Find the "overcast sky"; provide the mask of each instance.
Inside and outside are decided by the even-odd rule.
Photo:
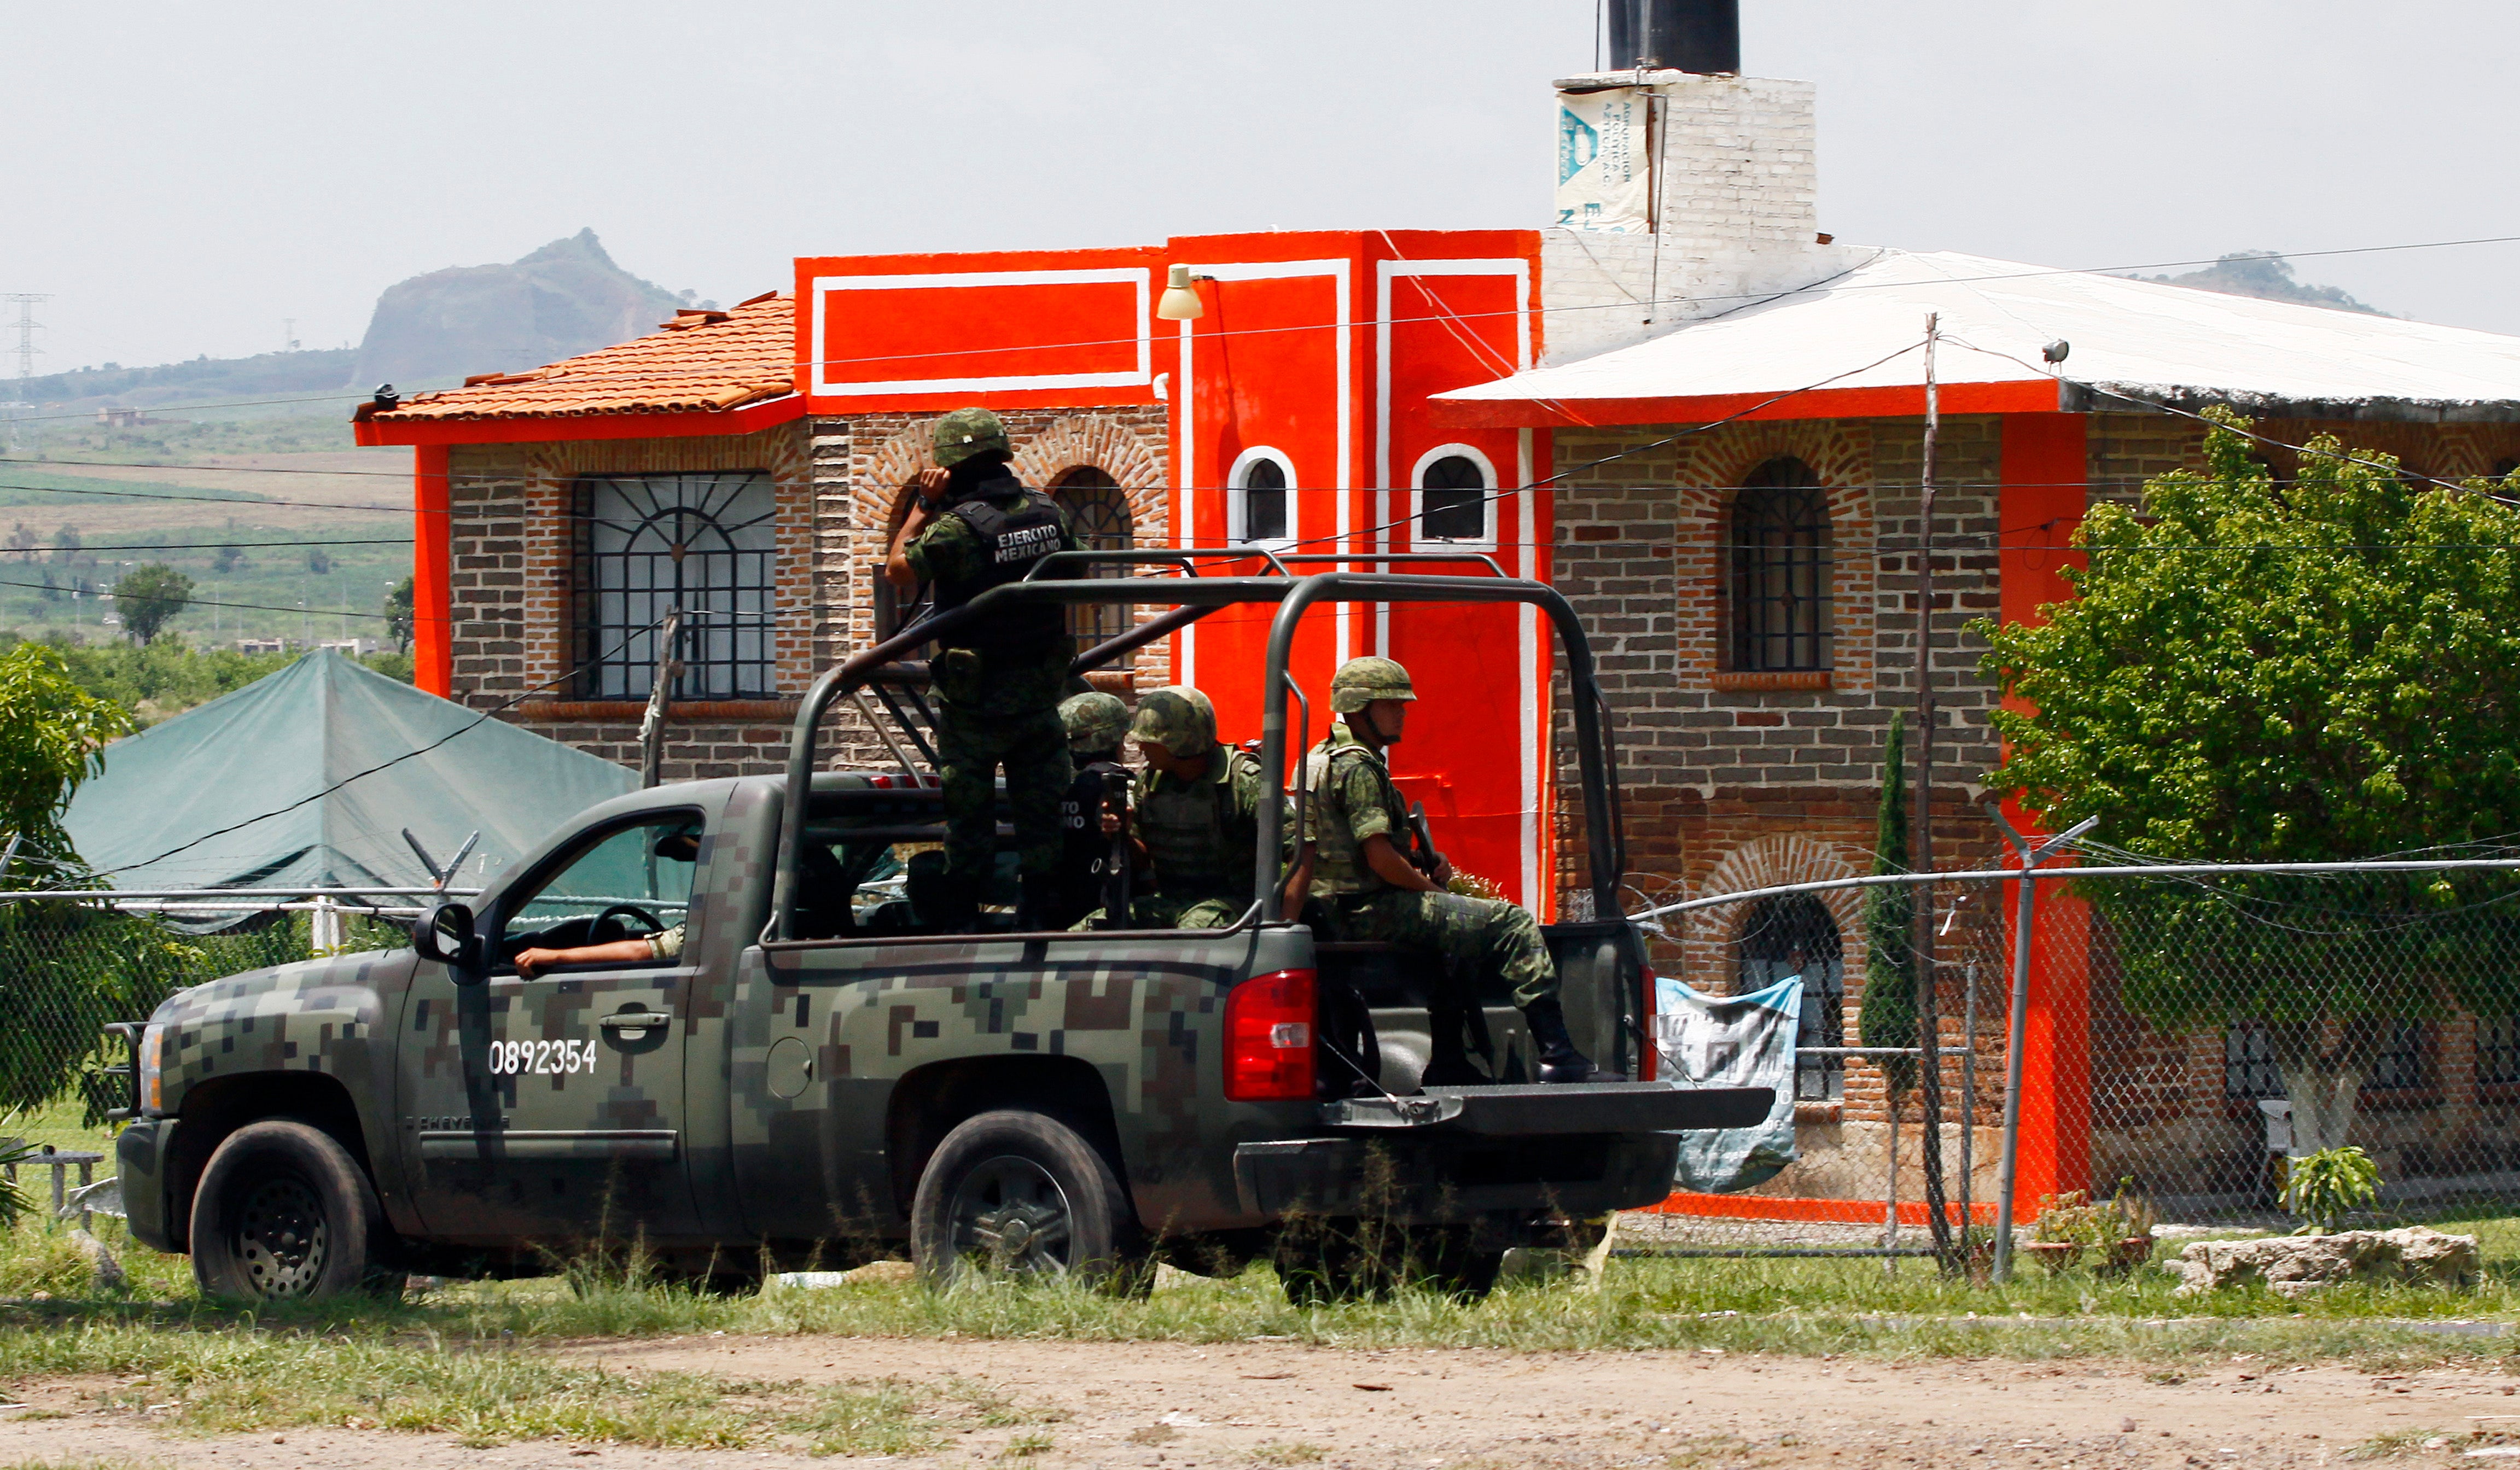
[[[1534,226],[1546,220],[1553,142],[1550,78],[1591,67],[1594,0],[1001,0],[670,5],[640,0],[83,6],[0,0],[8,43],[0,291],[46,291],[39,370],[273,350],[290,317],[307,347],[355,342],[382,287],[435,267],[502,261],[590,225],[626,269],[725,301],[788,285],[796,253],[1137,244],[1174,234],[1275,227]],[[2101,8],[1996,0],[1743,0],[1745,70],[1819,82],[1822,224],[1843,242],[1962,250],[2060,266],[2126,267],[2256,247],[2307,250],[2520,234],[2509,179],[2516,130],[2507,68],[2520,44],[2520,7],[2464,1],[2126,0]],[[2414,318],[2520,333],[2520,245],[2304,259],[2299,274]]]

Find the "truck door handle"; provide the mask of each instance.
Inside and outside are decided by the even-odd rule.
[[[661,1028],[669,1025],[671,1017],[663,1013],[652,1011],[622,1011],[602,1016],[598,1023],[600,1028],[610,1031]]]

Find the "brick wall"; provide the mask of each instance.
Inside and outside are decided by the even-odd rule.
[[[1882,744],[1893,709],[1914,709],[1921,422],[1879,420],[1732,424],[1657,448],[1672,425],[1557,431],[1555,581],[1586,619],[1621,746],[1633,904],[1858,874],[1870,867]],[[1997,691],[1976,670],[1984,646],[1964,625],[2000,611],[1998,481],[2002,420],[1955,416],[1942,426],[1932,665],[1940,709],[1935,833],[1939,861],[1954,866],[1993,856],[1994,839],[1977,802],[2000,750],[1987,722]],[[1727,521],[1736,489],[1760,464],[1782,454],[1803,460],[1825,488],[1832,539],[1833,666],[1824,677],[1755,675],[1729,668]],[[2121,1017],[2105,980],[2096,990],[2096,1074],[2121,1080],[2101,1102],[2099,1158],[2118,1161],[2167,1145],[2229,1156],[2237,1136],[2221,1101],[2220,1038],[2160,1037]],[[2350,446],[2394,454],[2418,472],[2462,479],[2520,454],[2520,425],[2335,424],[2271,421],[2259,429],[2285,444],[2333,431]],[[2088,465],[2094,495],[2132,498],[2148,475],[2201,465],[2202,425],[2164,415],[2092,415]],[[1744,907],[1705,913],[1656,947],[1656,964],[1703,989],[1732,990]],[[1829,902],[1843,942],[1850,1038],[1864,988],[1866,949],[1858,901],[1849,893]],[[1587,883],[1573,763],[1561,760],[1556,831],[1568,889]],[[1845,1105],[1826,1120],[1877,1124],[1886,1105],[1878,1070],[1858,1061],[1847,1069]],[[1980,1059],[1981,1122],[2001,1095],[2000,1047]],[[1958,990],[1946,986],[1946,1038],[1957,1044]],[[2293,473],[2293,456],[2276,446],[2266,451],[2278,475]],[[1560,751],[1570,749],[1571,718],[1560,716]]]
[[[1700,882],[1736,843],[1777,824],[1838,824],[1842,841],[1868,850],[1881,744],[1893,707],[1912,707],[1921,424],[1904,420],[1737,424],[1574,473],[1558,490],[1554,578],[1587,620],[1619,737],[1630,804],[1631,867],[1649,880]],[[1822,676],[1745,674],[1726,668],[1724,543],[1733,488],[1758,464],[1782,453],[1803,459],[1828,487],[1836,666]],[[1963,625],[1998,609],[1995,479],[2001,440],[1997,419],[1947,419],[1942,431],[1938,528],[1951,547],[1937,553],[1933,648],[1939,721],[1938,774],[1966,795],[1997,752],[1985,720],[1995,690],[1975,670],[1983,646]],[[1556,453],[1560,470],[1669,436],[1669,428],[1559,430]]]
[[[571,673],[579,655],[574,620],[585,585],[577,557],[576,484],[581,475],[759,469],[773,479],[778,538],[774,698],[675,703],[661,763],[667,781],[782,770],[797,699],[819,671],[872,641],[878,568],[905,481],[927,463],[928,415],[863,415],[801,422],[743,436],[611,440],[459,447],[450,452],[454,697],[476,708],[506,705],[500,716],[588,752],[636,767],[641,703],[582,699]],[[1006,415],[1021,478],[1040,485],[1080,465],[1101,468],[1122,486],[1141,544],[1169,539],[1164,499],[1167,425],[1160,407],[1078,412],[1018,412]],[[892,757],[851,707],[827,716],[824,743],[833,765],[889,767]]]

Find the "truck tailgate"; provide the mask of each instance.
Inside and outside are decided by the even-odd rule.
[[[1401,1130],[1434,1129],[1490,1136],[1625,1134],[1738,1128],[1756,1125],[1767,1117],[1775,1102],[1773,1091],[1762,1088],[1686,1088],[1657,1083],[1590,1083],[1430,1088],[1416,1095],[1345,1099],[1323,1104],[1324,1123],[1341,1129]]]

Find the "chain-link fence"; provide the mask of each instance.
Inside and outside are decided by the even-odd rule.
[[[305,959],[319,954],[407,945],[411,895],[340,893],[239,896],[187,892],[76,897],[0,893],[0,1134],[62,1141],[62,1136],[92,1131],[129,1095],[124,1043],[104,1033],[110,1023],[145,1019],[165,997],[180,989],[249,969]]]
[[[2277,1204],[2285,1157],[2351,1142],[2374,1158],[2383,1180],[2378,1216],[2403,1222],[2520,1211],[2520,862],[2503,856],[2286,867],[2138,865],[2125,855],[2088,856],[2080,869],[2043,869],[2021,945],[2022,882],[1992,872],[1803,884],[1668,905],[1650,918],[1663,972],[1704,996],[1742,997],[1791,979],[1801,987],[1791,1163],[1730,1193],[1678,1193],[1660,1225],[1678,1247],[1732,1252],[1925,1250],[1929,1177],[1939,1171],[1948,1223],[1995,1224],[2005,1192],[2007,1111],[2014,1124],[2013,1220],[2028,1224],[2051,1196],[2138,1196],[2169,1223],[2290,1225]],[[1932,930],[1933,1026],[1917,1030],[1913,935],[1919,904]],[[1939,1112],[1938,1149],[1927,1146],[1927,1112]],[[1704,1061],[1666,1055],[1667,1075]]]

